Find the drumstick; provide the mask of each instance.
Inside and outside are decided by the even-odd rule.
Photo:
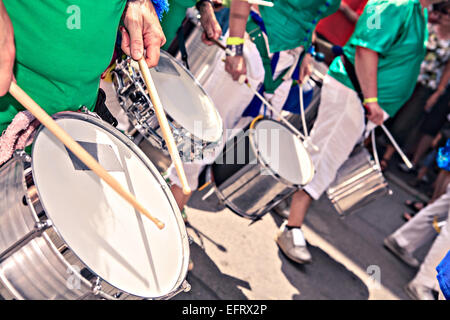
[[[272,7],[274,6],[274,3],[269,1],[259,0],[241,0],[247,2],[250,4],[253,4],[265,6]]]
[[[154,83],[147,64],[144,58],[141,58],[138,62],[143,77],[147,87],[148,92],[154,108],[159,124],[161,128],[164,139],[166,142],[170,155],[175,167],[183,189],[183,193],[187,195],[191,193],[184,170],[174,138],[170,129],[169,124],[167,119]]]
[[[315,151],[319,151],[318,147],[309,141],[308,137],[306,137],[301,133],[287,120],[281,115],[281,113],[276,110],[259,92],[251,86],[247,78],[244,81],[246,84],[257,97],[274,113],[279,117],[281,121],[293,131],[297,136],[298,137],[303,139],[305,143],[306,144],[310,145]],[[240,80],[239,78],[240,82],[242,78],[242,75]]]
[[[130,204],[138,211],[154,222],[159,229],[164,228],[164,224],[156,218],[151,215],[137,200],[132,194],[122,187],[122,185],[101,166],[96,160],[58,125],[55,120],[48,115],[39,105],[20,88],[16,83],[12,82],[9,91],[11,95],[29,111],[72,152],[81,161],[104,181],[125,200]]]

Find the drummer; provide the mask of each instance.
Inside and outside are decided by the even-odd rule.
[[[442,0],[392,0],[388,2],[381,0],[373,0],[368,2],[356,26],[354,33],[343,49],[344,55],[335,59],[330,66],[328,74],[324,80],[318,114],[311,135],[312,142],[319,148],[318,152],[311,150],[310,154],[315,165],[316,174],[313,180],[302,190],[296,192],[293,196],[288,220],[282,225],[277,242],[282,251],[293,261],[303,263],[311,261],[311,256],[306,246],[301,228],[308,210],[313,200],[318,200],[334,179],[339,168],[349,156],[354,147],[367,131],[381,124],[387,118],[394,115],[411,95],[426,51],[427,31],[427,6]],[[365,125],[365,114],[370,122]]]
[[[211,97],[223,120],[226,133],[230,133],[235,129],[245,127],[252,119],[243,113],[247,108],[258,113],[262,106],[258,99],[254,99],[254,95],[246,86],[236,82],[240,75],[247,75],[250,84],[256,89],[262,82],[266,98],[270,99],[273,105],[281,109],[289,93],[294,78],[301,81],[310,73],[311,54],[307,53],[311,46],[311,42],[314,29],[319,20],[335,12],[339,8],[340,0],[304,0],[293,6],[290,0],[274,0],[274,7],[252,6],[246,1],[232,1],[230,11],[230,31],[227,41],[227,47],[237,55],[226,57],[225,66],[219,56],[209,78],[204,83],[204,88]],[[198,176],[206,164],[213,162],[213,157],[202,162],[183,164],[190,187],[194,191],[198,186]],[[191,195],[183,195],[180,183],[173,166],[168,169],[169,177],[173,184],[172,190],[179,206],[183,210]],[[224,140],[230,137],[225,134]]]
[[[117,32],[121,18],[128,33],[124,33],[123,50],[132,55],[134,59],[141,59],[146,49],[145,58],[150,67],[158,64],[160,47],[166,42],[159,20],[168,7],[166,0],[112,0],[102,1],[82,0],[76,1],[76,5],[69,5],[67,1],[55,0],[28,1],[22,0],[0,0],[0,132],[4,131],[19,111],[24,109],[8,92],[11,81],[15,81],[39,104],[50,114],[68,110],[75,111],[84,106],[92,110],[96,103],[101,73],[105,70],[112,58]]]

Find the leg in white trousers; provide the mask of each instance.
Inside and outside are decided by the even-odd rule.
[[[436,277],[437,273],[436,268],[439,263],[450,249],[450,184],[447,188],[447,192],[434,202],[423,209],[413,218],[395,232],[392,235],[399,245],[411,253],[427,242],[431,240],[436,236],[436,232],[432,225],[434,217],[437,216],[439,221],[446,218],[447,222],[434,242],[413,281],[419,283],[428,288],[438,291],[439,286]]]

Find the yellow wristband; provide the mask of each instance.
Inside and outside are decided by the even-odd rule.
[[[364,105],[368,103],[371,103],[378,102],[378,98],[377,97],[373,97],[371,98],[365,98],[363,102]]]
[[[244,44],[244,39],[239,37],[228,37],[226,43],[228,45],[239,45]]]

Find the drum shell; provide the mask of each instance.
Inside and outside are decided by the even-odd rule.
[[[248,129],[228,141],[222,153],[209,168],[211,176],[216,193],[222,202],[231,210],[241,216],[252,219],[258,219],[268,212],[280,202],[288,197],[298,189],[298,186],[289,185],[282,181],[269,170],[255,153],[255,149],[250,144],[250,130]],[[245,150],[245,156],[242,156],[242,150]]]
[[[389,188],[388,184],[378,167],[372,159],[367,149],[362,146],[357,146],[352,154],[349,158],[340,168],[335,179],[328,189],[327,194],[333,205],[340,215],[344,215],[349,214],[363,207],[382,196],[391,194],[392,192]]]

